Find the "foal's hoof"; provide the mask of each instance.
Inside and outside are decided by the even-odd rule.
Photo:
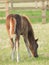
[[[13,62],[15,59],[15,58],[12,54],[10,57],[12,60]]]
[[[21,61],[19,60],[21,59],[17,59],[17,62]]]
[[[17,62],[21,61],[20,60],[20,54],[17,58]]]
[[[16,61],[19,62],[19,60]]]

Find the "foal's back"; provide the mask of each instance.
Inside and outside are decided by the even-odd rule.
[[[28,19],[26,16],[22,16],[18,14],[9,14],[6,19],[6,27],[8,31],[10,32],[9,30],[10,30],[10,27],[12,27],[12,35],[13,33],[18,33],[19,32],[20,34],[23,34],[24,32],[28,32],[33,27],[30,27],[31,25]],[[11,25],[10,25],[11,22]],[[11,26],[12,25],[12,26]]]

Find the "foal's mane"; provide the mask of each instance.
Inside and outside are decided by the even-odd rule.
[[[28,17],[24,15],[22,16],[25,17],[27,20],[29,29],[30,29],[28,33],[28,34],[32,35],[31,38],[31,39],[35,40],[34,33],[32,26],[32,24],[29,18],[30,17]]]

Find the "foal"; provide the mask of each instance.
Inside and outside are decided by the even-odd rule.
[[[19,54],[19,43],[20,35],[22,35],[24,39],[24,41],[26,45],[29,56],[31,56],[30,50],[31,51],[34,57],[38,57],[37,50],[38,46],[37,42],[37,38],[35,41],[34,33],[31,25],[27,17],[19,15],[20,14],[9,14],[6,19],[6,26],[9,37],[11,42],[12,52],[12,61],[14,58],[15,50],[17,53],[17,61],[18,63],[20,59]],[[14,42],[13,38],[14,36],[15,40]]]

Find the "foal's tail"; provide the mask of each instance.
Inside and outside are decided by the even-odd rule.
[[[14,34],[14,29],[15,23],[15,19],[12,14],[11,14],[7,16],[6,21],[6,28],[9,36],[12,34]]]

